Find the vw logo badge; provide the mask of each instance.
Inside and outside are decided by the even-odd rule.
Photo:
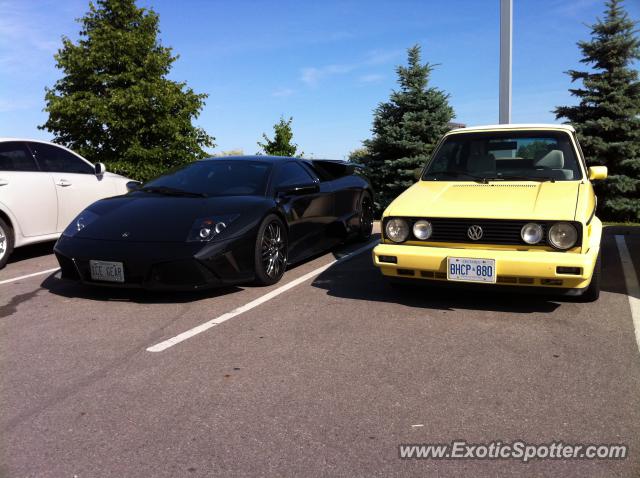
[[[121,236],[122,238],[126,238],[129,237],[130,233],[128,232],[123,232]]]
[[[483,235],[483,229],[478,225],[473,225],[468,228],[467,234],[470,239],[474,241],[477,241],[481,239]]]

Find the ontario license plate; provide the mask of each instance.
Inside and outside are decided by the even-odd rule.
[[[447,257],[447,279],[451,281],[473,282],[496,283],[496,268],[494,259],[481,259],[469,258]]]
[[[123,263],[119,262],[100,261],[94,260],[89,260],[91,278],[92,280],[124,283],[124,276]]]

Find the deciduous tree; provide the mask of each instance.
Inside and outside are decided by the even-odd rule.
[[[153,10],[137,7],[134,0],[98,0],[90,5],[89,12],[79,21],[82,26],[77,43],[63,37],[63,45],[54,57],[63,74],[52,88],[47,88],[45,97],[48,120],[40,127],[54,133],[56,142],[67,146],[93,161],[106,163],[111,170],[142,180],[158,175],[167,169],[204,156],[204,147],[212,147],[214,138],[192,123],[203,107],[206,94],[197,94],[183,82],[170,81],[167,76],[177,56],[159,43],[159,17]]]
[[[273,139],[270,139],[264,132],[263,135],[264,143],[258,142],[258,145],[266,155],[294,157],[299,157],[303,156],[303,152],[298,150],[298,145],[292,142],[293,135],[292,126],[291,126],[293,118],[291,116],[287,121],[283,117],[273,126],[274,132]]]

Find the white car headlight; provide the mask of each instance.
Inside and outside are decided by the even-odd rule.
[[[431,236],[433,231],[432,226],[430,222],[425,220],[417,220],[413,227],[413,233],[416,238],[420,240],[426,240]]]
[[[399,218],[395,218],[388,221],[385,228],[385,232],[387,237],[394,242],[400,243],[405,241],[409,234],[409,227],[407,221],[403,219]]]
[[[522,227],[521,232],[521,236],[524,242],[528,244],[536,244],[543,240],[543,229],[541,225],[536,223],[527,223]]]
[[[565,222],[559,222],[552,225],[548,233],[548,240],[553,247],[564,250],[571,248],[575,245],[578,237],[577,229],[572,224]]]

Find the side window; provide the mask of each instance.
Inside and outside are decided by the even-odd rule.
[[[0,145],[0,171],[39,171],[36,163],[24,143],[20,142],[2,142]]]
[[[325,176],[327,175],[324,175],[313,165],[306,163],[302,163],[303,168],[311,175],[315,182],[316,181],[326,181],[331,179]]]
[[[302,184],[306,184],[312,182],[313,180],[312,176],[301,166],[294,162],[288,162],[279,169],[276,175],[275,181],[276,187],[291,186]]]
[[[589,170],[586,162],[586,158],[582,149],[580,143],[576,134],[575,133],[572,135],[576,145],[577,145],[578,151],[579,160],[580,160],[585,170]]]
[[[432,161],[428,169],[430,173],[436,173],[458,168],[459,166],[457,162],[459,156],[460,144],[456,141],[451,141],[443,144],[437,154],[437,155]]]
[[[41,168],[45,171],[54,172],[89,174],[94,174],[95,171],[93,167],[71,153],[59,147],[53,145],[42,143],[28,143],[33,153]]]

